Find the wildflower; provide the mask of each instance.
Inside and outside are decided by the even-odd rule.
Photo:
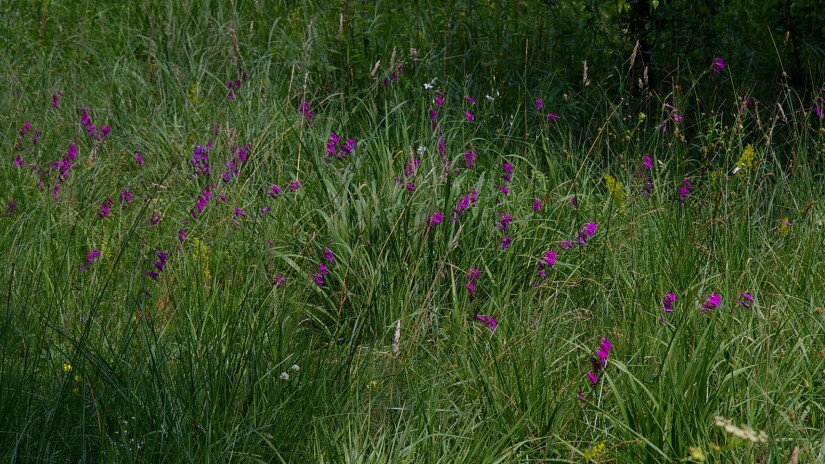
[[[439,108],[443,106],[444,100],[444,95],[445,97],[444,91],[439,91],[437,95],[433,98],[436,104]]]
[[[541,110],[543,107],[543,100],[540,98],[539,98],[534,103],[537,110]]]
[[[284,276],[280,275],[276,275],[273,280],[273,284],[277,287],[283,286],[286,282],[286,278]]]
[[[97,249],[93,249],[88,251],[85,259],[86,265],[90,265],[94,263],[101,255],[101,250]],[[85,271],[86,267],[81,264],[80,269]]]
[[[742,293],[738,302],[744,309],[750,309],[750,305],[754,302],[754,298],[751,294],[747,293]]]
[[[100,208],[97,214],[99,218],[104,219],[109,217],[111,213],[111,207],[114,201],[108,196],[102,203]]]
[[[536,273],[544,280],[547,276],[546,271],[550,269],[554,266],[556,259],[557,255],[554,250],[546,250],[543,255],[541,260],[538,260]]]
[[[498,324],[497,320],[494,317],[486,315],[476,314],[475,316],[475,320],[482,323],[486,325],[491,332],[495,332]]]
[[[720,74],[722,70],[724,70],[725,66],[725,62],[723,58],[721,57],[716,57],[710,68],[711,71],[717,74]]]
[[[186,233],[185,229],[181,228],[178,231],[178,239],[180,243],[184,243],[186,239]]]
[[[144,158],[142,154],[138,151],[135,151],[134,156],[135,163],[139,166],[142,166],[144,163]]]
[[[276,199],[280,195],[282,190],[281,189],[278,185],[272,184],[274,185],[269,186],[268,193],[268,194],[272,199]]]
[[[743,439],[756,443],[767,443],[768,438],[767,434],[763,431],[758,432],[747,425],[736,426],[731,419],[729,419],[719,416],[715,417],[714,425],[724,430],[724,431],[737,437]]]
[[[576,196],[573,196],[570,200],[570,202],[573,207],[578,207],[578,200]]]
[[[507,186],[503,185],[499,185],[498,187],[501,192],[506,196],[509,195],[509,189]]]
[[[155,253],[157,259],[151,263],[157,268],[158,272],[163,272],[167,261],[167,253],[159,251]]]
[[[234,209],[233,214],[234,219],[236,220],[242,217],[246,217],[246,214],[244,210],[239,207],[236,206]]]
[[[692,459],[696,461],[703,462],[706,460],[705,456],[701,448],[697,447],[689,447],[688,449]]]
[[[652,170],[652,159],[649,155],[645,155],[643,158],[643,165],[646,170]]]
[[[281,381],[288,381],[289,379],[289,374],[286,372],[282,372],[279,377]]]
[[[686,204],[686,200],[691,194],[691,189],[693,188],[693,184],[687,179],[684,179],[682,185],[678,189],[680,197],[679,201],[682,205]]]
[[[466,276],[468,282],[464,285],[468,292],[470,300],[474,300],[476,287],[475,284],[480,276],[480,270],[473,268],[471,268]]]
[[[452,208],[455,215],[452,219],[456,222],[460,216],[472,206],[476,204],[478,200],[477,193],[476,189],[472,189],[469,195],[461,196],[456,203],[456,207]]]
[[[735,173],[742,169],[748,169],[752,168],[755,156],[755,151],[752,145],[748,144],[744,149],[739,159],[736,164]]]
[[[60,97],[64,94],[62,92],[58,91],[51,96],[51,105],[55,110],[59,110]]]
[[[314,116],[310,109],[310,104],[306,101],[302,101],[301,106],[300,104],[299,110],[300,114],[304,117],[309,121],[311,121],[314,117]]]
[[[596,385],[598,383],[598,379],[596,375],[591,371],[588,371],[586,374],[589,379],[593,385]]]
[[[738,108],[738,112],[739,114],[743,114],[750,105],[751,103],[751,99],[747,97],[742,97],[742,99],[741,103]]]
[[[149,220],[150,225],[155,226],[153,225],[157,225],[160,222],[161,218],[161,216],[157,213],[153,213]]]
[[[475,99],[468,95],[464,97],[466,98],[466,99],[470,105],[474,105],[475,103]]]
[[[721,304],[722,298],[719,294],[711,293],[704,303],[700,309],[701,312],[706,313],[711,310],[715,309]]]
[[[788,236],[794,223],[790,221],[788,217],[784,217],[779,221],[778,230],[780,237],[784,238]]]
[[[335,261],[334,255],[332,250],[328,248],[325,248],[324,253],[324,257],[326,261],[330,263],[334,263]]]
[[[604,443],[599,443],[583,453],[584,458],[586,462],[594,461],[598,461],[601,456],[605,453],[606,447]]]
[[[568,251],[573,249],[574,247],[573,243],[572,242],[567,240],[563,240],[560,244],[560,248],[564,251]]]
[[[426,153],[427,149],[427,148],[422,145],[421,145],[416,149],[416,153],[420,156],[422,156]]]
[[[662,311],[663,311],[669,314],[673,311],[672,305],[676,301],[677,297],[675,293],[666,293],[662,303],[663,304]]]
[[[540,212],[542,209],[542,205],[540,200],[538,199],[540,198],[534,198],[532,208],[534,212]]]
[[[210,173],[209,164],[209,152],[211,148],[208,144],[206,148],[202,145],[198,145],[194,148],[193,152],[191,164],[195,170],[195,175],[209,177]]]
[[[291,370],[295,372],[298,372],[300,370],[300,366],[298,364],[294,364],[291,366]]]
[[[474,114],[473,113],[469,111],[465,111],[464,113],[466,118],[468,122],[473,122],[475,118]]]
[[[499,246],[503,249],[508,249],[511,245],[512,241],[512,237],[508,236],[504,236],[501,241]]]
[[[503,168],[505,172],[502,176],[501,178],[506,182],[511,182],[512,180],[512,176],[514,168],[514,166],[508,162],[504,162],[503,164]]]
[[[438,113],[435,109],[430,109],[429,111],[429,115],[431,122],[431,127],[434,131],[435,130],[437,126],[437,121]]]
[[[503,231],[507,229],[509,225],[513,218],[512,216],[506,213],[502,212],[501,214],[501,218],[499,222],[498,228]]]
[[[290,182],[288,186],[288,190],[291,192],[297,191],[297,190],[301,189],[302,185],[300,181],[301,180],[295,179]]]
[[[124,208],[132,201],[133,197],[132,193],[127,189],[123,189],[119,196],[119,200],[121,204]]]
[[[73,366],[70,363],[66,362],[64,363],[63,364],[63,371],[66,373],[68,373],[72,371],[73,370]]]
[[[561,117],[554,113],[548,113],[546,116],[546,118],[549,123],[553,123],[559,120],[560,118]]]
[[[619,207],[623,206],[626,195],[623,189],[623,184],[612,176],[606,173],[604,177],[606,183],[606,187],[614,202]]]
[[[477,156],[476,152],[472,151],[468,148],[463,155],[465,163],[465,167],[469,169],[473,167]]]
[[[642,180],[642,195],[649,197],[651,196],[654,188],[653,180],[651,175],[652,167],[652,158],[648,155],[643,156],[642,164],[637,173],[638,177]]]
[[[432,213],[432,214],[428,220],[428,230],[434,226],[439,225],[443,221],[444,215],[437,211]]]
[[[586,223],[578,233],[579,238],[577,240],[580,246],[585,246],[587,241],[595,235],[598,226],[597,223],[590,222]]]

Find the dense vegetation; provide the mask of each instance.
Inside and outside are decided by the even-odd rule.
[[[0,457],[10,462],[737,462],[815,463],[825,461],[825,275],[823,179],[825,96],[823,7],[819,1],[436,1],[386,2],[332,1],[65,2],[38,0],[0,3],[0,126],[2,158],[0,165]]]

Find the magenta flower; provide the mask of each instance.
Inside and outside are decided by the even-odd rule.
[[[501,216],[498,226],[499,230],[503,231],[507,229],[510,223],[513,219],[514,218],[510,215],[506,213],[502,212],[500,218]]]
[[[577,242],[581,247],[585,246],[587,241],[595,235],[598,226],[597,223],[591,222],[587,222],[578,233],[578,237]]]
[[[501,178],[506,182],[511,182],[512,180],[512,176],[514,168],[514,166],[508,162],[504,162],[503,164],[503,168],[505,172],[502,176]]]
[[[649,155],[645,155],[643,158],[643,165],[646,170],[652,170],[652,159]]]
[[[119,196],[119,200],[121,204],[124,208],[132,201],[133,197],[132,193],[127,189],[123,189]]]
[[[476,152],[472,151],[468,148],[463,155],[465,163],[465,167],[469,169],[473,167],[477,156]]]
[[[273,284],[277,287],[281,287],[282,286],[286,283],[286,279],[284,276],[280,275],[276,275],[273,280]]]
[[[59,110],[60,97],[64,94],[63,93],[59,91],[57,92],[51,96],[51,105],[55,110]]]
[[[669,313],[673,312],[672,304],[677,300],[677,295],[673,293],[667,293],[663,299],[663,303],[662,311]]]
[[[560,119],[560,118],[561,117],[554,113],[548,113],[546,117],[548,122],[550,123],[554,123]]]
[[[281,189],[278,185],[272,184],[274,185],[269,186],[268,193],[268,194],[272,199],[276,199],[280,195],[282,190]]]
[[[144,158],[142,154],[138,151],[135,151],[134,156],[135,163],[139,166],[142,166],[144,163]]]
[[[178,239],[180,243],[184,243],[186,239],[186,233],[185,229],[181,228],[178,231]]]
[[[687,179],[684,179],[682,185],[678,189],[680,197],[679,201],[682,205],[686,204],[686,200],[691,194],[691,189],[693,188],[693,184]]]
[[[535,101],[535,106],[537,110],[541,110],[543,107],[543,100],[540,98]]]
[[[334,263],[335,259],[334,254],[332,250],[326,247],[323,254],[325,259],[328,263]]]
[[[104,219],[109,217],[111,213],[111,207],[114,202],[113,198],[108,197],[103,201],[99,210],[97,214],[99,218]]]
[[[598,378],[592,371],[588,371],[587,374],[586,374],[591,383],[595,386],[598,382]]]
[[[437,211],[433,213],[432,214],[428,221],[428,230],[434,226],[441,224],[443,220],[444,216],[443,214]]]
[[[310,109],[310,104],[306,101],[302,101],[301,106],[300,104],[299,110],[300,114],[304,117],[309,121],[311,121],[314,117],[314,116]]]
[[[482,323],[486,325],[488,329],[492,332],[496,330],[498,323],[494,317],[480,314],[475,314],[475,320]]]
[[[501,241],[499,246],[503,249],[507,249],[511,246],[513,238],[509,236],[504,236]]]
[[[473,122],[475,118],[474,114],[473,113],[469,111],[465,111],[464,113],[466,118],[468,122]]]
[[[554,250],[546,250],[543,255],[541,260],[537,264],[538,268],[535,272],[543,279],[547,278],[547,270],[551,269],[554,265],[556,260],[557,255]]]
[[[477,193],[476,189],[472,189],[469,195],[461,196],[456,203],[456,207],[452,208],[455,215],[452,219],[456,222],[460,216],[467,210],[472,206],[476,204],[478,200]]]
[[[573,249],[575,247],[574,246],[573,242],[567,240],[563,240],[560,244],[560,248],[564,251],[568,251]]]
[[[150,225],[152,225],[153,226],[158,224],[161,220],[161,216],[157,213],[153,213],[149,220]]]
[[[444,100],[444,95],[445,97],[444,91],[439,91],[437,95],[433,98],[435,102],[439,108],[443,106]]]
[[[715,309],[721,304],[722,298],[719,294],[711,293],[704,303],[700,309],[701,312],[706,313],[711,310]]]
[[[474,99],[470,96],[468,95],[465,97],[468,102],[470,105],[474,105],[475,103],[475,99]]]
[[[578,200],[576,196],[573,196],[570,200],[570,202],[573,207],[578,207]]]
[[[532,208],[534,212],[540,212],[542,209],[542,205],[540,200],[538,199],[540,198],[534,198]]]
[[[750,309],[751,304],[754,302],[754,298],[751,294],[747,293],[742,293],[738,302],[742,307],[746,309]]]
[[[90,265],[96,261],[101,255],[101,251],[97,249],[93,249],[88,251],[86,258],[86,262],[89,266]]]
[[[288,188],[289,192],[293,192],[298,190],[301,189],[302,185],[300,181],[301,180],[295,179],[289,183]]]
[[[717,74],[719,74],[724,70],[725,66],[725,62],[723,58],[721,57],[716,57],[710,68],[711,71]]]

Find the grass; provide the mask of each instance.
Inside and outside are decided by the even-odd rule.
[[[15,203],[0,220],[2,314],[0,324],[0,449],[4,460],[16,462],[784,462],[821,462],[825,457],[825,347],[822,156],[825,151],[825,125],[798,96],[777,81],[775,95],[737,111],[747,89],[733,70],[677,74],[671,93],[626,94],[621,69],[586,86],[554,78],[550,68],[529,69],[511,52],[495,63],[482,60],[493,40],[456,55],[473,31],[443,18],[465,17],[444,7],[422,17],[423,2],[409,7],[405,26],[376,6],[274,3],[202,2],[187,4],[12,3],[3,19],[0,130],[3,136],[0,200]],[[358,139],[353,155],[327,164],[322,161],[329,132]],[[74,139],[79,151],[56,200],[50,195],[57,173],[46,164],[63,156]],[[768,442],[750,442],[713,425],[716,415],[767,433]],[[585,375],[602,336],[614,344],[595,387]],[[194,175],[192,149],[209,141],[211,178]],[[78,120],[85,106],[95,126],[112,125],[105,140],[92,140]],[[559,248],[589,222],[599,223],[595,235],[569,252]],[[322,287],[311,281],[327,247],[336,255]],[[15,147],[24,121],[43,131],[39,141]],[[546,279],[538,279],[537,263],[548,248],[559,254]],[[642,155],[652,156],[652,196],[643,196]],[[479,199],[454,223],[452,208],[474,188]],[[500,214],[512,214],[510,249],[501,249]],[[438,89],[447,92],[434,131],[428,114]],[[673,103],[685,119],[662,132],[659,125],[671,115],[662,104]],[[169,255],[156,282],[146,275],[159,250]],[[250,75],[229,102],[224,81],[239,78],[242,70]],[[500,192],[504,161],[515,165],[508,196]],[[755,148],[753,165],[731,173],[749,143]],[[214,193],[197,220],[189,214],[206,188]],[[724,296],[720,307],[705,314],[698,310],[712,292]],[[676,292],[674,311],[661,323],[663,297]],[[228,183],[218,177],[234,156],[240,168]],[[480,269],[474,299],[465,287],[470,268]],[[472,320],[476,313],[497,318],[496,331]],[[749,310],[736,303],[743,291],[756,297]],[[451,164],[446,172],[438,149],[441,135]],[[692,192],[681,205],[678,187],[691,180]],[[464,168],[468,146],[479,155],[473,168]],[[297,109],[308,100],[315,117],[309,122]],[[97,217],[105,199],[113,198],[110,217]],[[622,186],[608,192],[603,174],[612,175]],[[134,201],[123,208],[117,198],[127,188]],[[442,224],[427,226],[435,210],[446,215]],[[406,67],[397,80],[384,83],[402,61]],[[246,163],[232,149],[250,143]],[[33,165],[42,168],[45,189],[39,190]],[[413,175],[402,172],[416,157],[421,160]],[[49,104],[56,91],[63,92],[58,111]],[[101,258],[88,265],[84,258],[96,248]],[[276,199],[267,195],[273,183],[283,190]],[[544,111],[534,110],[534,99],[544,98]],[[296,178],[303,186],[294,192],[286,187]],[[562,116],[548,124],[547,111]],[[12,165],[18,153],[27,166]],[[438,76],[434,90],[422,86]]]

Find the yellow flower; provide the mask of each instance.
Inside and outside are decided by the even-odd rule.
[[[74,381],[78,383],[81,382],[82,378],[82,376],[78,374],[75,374],[74,379]]]
[[[604,454],[606,448],[605,444],[602,442],[584,452],[584,457],[586,461],[597,461],[600,456]]]
[[[689,447],[689,451],[692,459],[696,461],[703,462],[706,460],[705,456],[701,449],[698,447]]]
[[[197,105],[199,101],[198,95],[199,93],[199,82],[194,82],[190,88],[187,94],[187,98],[193,105]]]
[[[755,157],[755,151],[752,145],[748,144],[743,151],[738,162],[737,161],[736,166],[737,170],[742,169],[748,169],[752,168]]]
[[[623,184],[617,180],[608,173],[604,174],[604,178],[606,182],[606,187],[614,201],[619,207],[623,206],[626,195],[623,189]]]
[[[202,267],[202,271],[205,281],[211,281],[211,272],[208,263],[209,253],[208,249],[206,245],[202,240],[195,236],[193,240],[195,250],[194,257],[195,261],[199,263]]]
[[[72,371],[73,367],[70,363],[66,362],[67,363],[63,363],[63,371],[66,373],[68,373]]]

